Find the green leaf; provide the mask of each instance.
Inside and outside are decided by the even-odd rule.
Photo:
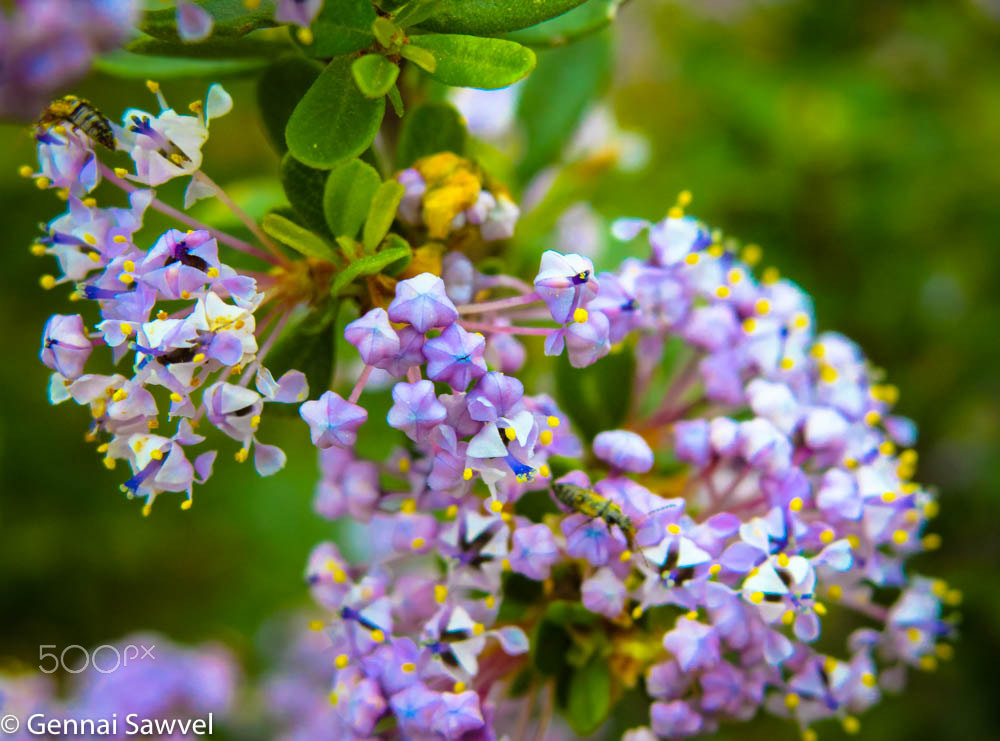
[[[505,34],[503,37],[529,46],[542,47],[562,46],[582,37],[598,31],[613,22],[625,0],[588,0],[581,5],[559,16],[534,26]]]
[[[523,86],[518,106],[518,117],[524,129],[527,148],[518,169],[523,183],[557,157],[580,120],[590,102],[600,93],[610,73],[611,59],[610,37],[604,32],[581,40],[566,47],[540,52],[538,56],[538,67]]]
[[[421,24],[422,28],[433,31],[451,33],[461,33],[485,36],[499,34],[535,25],[561,14],[581,4],[584,0],[471,0],[442,0],[435,13]]]
[[[379,44],[387,49],[395,47],[402,43],[405,36],[402,30],[388,18],[380,16],[374,20],[372,27],[372,31]]]
[[[294,56],[279,60],[266,69],[258,79],[257,90],[257,99],[265,129],[272,143],[281,154],[288,150],[285,140],[285,128],[289,118],[298,102],[318,77],[323,68],[317,63],[299,56]]]
[[[298,43],[307,55],[317,58],[328,58],[354,52],[369,47],[375,40],[371,27],[376,15],[374,8],[368,0],[326,0],[321,11],[310,27],[313,35],[312,43],[306,45]]]
[[[331,232],[338,237],[355,238],[368,213],[372,199],[381,183],[381,178],[373,167],[357,159],[352,159],[331,170],[327,179],[322,201],[326,222]]]
[[[397,86],[395,84],[388,92],[387,96],[397,117],[401,119],[404,115],[404,107],[401,95]]]
[[[437,60],[433,53],[414,44],[410,44],[403,46],[400,50],[400,55],[409,60],[429,73],[435,72],[437,68]]]
[[[239,75],[256,71],[269,64],[266,58],[224,59],[209,59],[155,56],[131,53],[120,49],[95,58],[94,68],[106,74],[125,79],[149,79],[208,78]]]
[[[382,243],[382,251],[402,247],[407,248],[405,256],[387,265],[381,272],[391,277],[397,277],[409,266],[412,261],[414,256],[409,244],[404,238],[397,234],[389,232]]]
[[[398,142],[396,156],[396,169],[404,169],[420,158],[445,151],[450,151],[462,156],[466,153],[467,134],[459,112],[450,104],[442,102],[427,102],[412,110],[404,119]]]
[[[261,225],[264,232],[306,256],[337,263],[338,259],[329,244],[313,232],[276,213],[269,213],[264,218]]]
[[[285,134],[289,149],[298,160],[313,167],[328,169],[341,161],[360,154],[371,145],[383,117],[385,106],[384,97],[374,100],[363,97],[352,79],[349,57],[339,57],[330,63],[296,106],[288,122]]]
[[[394,23],[403,28],[418,24],[425,20],[437,11],[437,7],[440,3],[440,0],[413,0],[404,6],[393,18]]]
[[[560,512],[547,489],[527,492],[517,499],[514,505],[515,515],[526,517],[533,522],[540,523],[546,514],[559,514]]]
[[[386,235],[394,220],[399,203],[405,192],[404,186],[395,180],[389,180],[384,182],[379,186],[372,199],[363,232],[363,241],[366,251],[372,252]]]
[[[300,221],[313,231],[325,236],[332,236],[328,228],[323,209],[324,190],[328,175],[328,171],[312,168],[299,162],[290,154],[286,154],[282,160],[280,170],[281,182],[289,202],[300,217]]]
[[[266,366],[277,379],[289,369],[300,369],[306,376],[311,397],[315,398],[329,388],[333,373],[336,351],[336,323],[339,307],[336,301],[328,301],[308,314],[282,333],[274,347],[266,357]],[[269,407],[269,412],[281,407],[292,413],[297,413],[299,407],[294,404],[276,404]]]
[[[431,74],[434,78],[448,85],[486,89],[495,89],[508,86],[528,75],[535,66],[535,54],[529,49],[514,42],[504,40],[453,34],[428,34],[414,37],[411,45],[431,51],[437,60],[436,70]]]
[[[530,643],[532,650],[532,657],[534,665],[542,675],[557,676],[564,672],[567,667],[567,661],[566,657],[573,644],[572,640],[564,626],[552,620],[543,618],[537,625]]]
[[[337,274],[331,287],[331,294],[335,296],[344,288],[360,277],[379,273],[396,261],[405,259],[412,253],[409,245],[395,247],[383,250],[375,254],[363,257],[353,262]]]
[[[567,709],[565,716],[570,725],[579,736],[586,736],[594,732],[608,717],[610,710],[610,696],[611,684],[610,671],[607,661],[602,657],[595,655],[583,667],[572,673],[569,684]]]
[[[362,94],[369,98],[379,98],[385,96],[394,85],[399,73],[399,67],[385,57],[379,54],[369,54],[356,59],[352,64],[352,74],[357,85]]]
[[[200,0],[196,3],[207,10],[213,19],[212,38],[221,37],[239,37],[258,29],[277,25],[273,18],[276,5],[275,0],[265,0],[254,10],[248,9],[242,0]],[[176,25],[176,9],[172,7],[154,11],[146,12],[138,26],[139,30],[157,38],[174,41],[179,40]]]
[[[160,39],[148,36],[141,36],[125,45],[125,50],[138,54],[169,57],[174,56],[204,59],[232,59],[256,57],[274,58],[288,51],[288,44],[283,41],[271,41],[253,38],[211,37],[201,42],[188,42]]]
[[[627,415],[631,401],[635,361],[631,349],[624,347],[621,351],[606,356],[590,366],[580,369],[572,368],[565,352],[556,362],[556,395],[561,407],[565,409],[577,427],[589,440],[602,430],[619,428]]]

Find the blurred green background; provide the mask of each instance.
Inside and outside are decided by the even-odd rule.
[[[855,338],[903,391],[898,410],[917,419],[921,429],[919,478],[941,488],[943,549],[917,559],[912,568],[944,578],[964,592],[962,636],[954,659],[862,718],[863,737],[891,739],[1000,738],[993,674],[1000,656],[1000,590],[997,586],[1000,461],[995,449],[1000,423],[1000,303],[996,295],[1000,269],[1000,9],[992,2],[799,2],[720,0],[681,3],[637,0],[626,5],[616,26],[616,68],[608,95],[622,125],[649,138],[651,159],[641,172],[607,174],[592,201],[602,215],[660,217],[682,187],[695,193],[690,212],[731,234],[763,245],[766,259],[814,295],[820,329],[835,329]],[[71,311],[64,288],[46,293],[36,279],[53,267],[27,252],[40,223],[57,215],[62,204],[16,176],[16,167],[33,159],[31,139],[23,126],[0,126],[0,196],[6,218],[0,311],[4,321],[0,436],[0,666],[35,665],[39,643],[96,645],[139,628],[155,629],[181,640],[223,639],[255,667],[254,633],[263,620],[279,611],[308,603],[301,575],[309,548],[334,530],[310,511],[316,459],[305,427],[292,418],[265,418],[263,440],[282,444],[290,458],[285,472],[262,481],[223,448],[212,482],[196,491],[195,507],[186,513],[163,501],[147,520],[118,492],[122,471],[108,472],[83,437],[87,412],[71,403],[52,408],[46,401],[47,373],[37,360],[40,331],[49,313]],[[226,82],[237,104],[233,114],[213,123],[204,168],[219,183],[276,173],[277,159],[264,140],[254,106],[252,81]],[[130,106],[154,106],[144,85],[94,76],[76,89],[113,115]],[[765,717],[751,724],[725,727],[720,738],[795,738],[791,725]],[[203,94],[206,80],[167,85],[166,91],[176,107]],[[838,726],[823,725],[822,738],[843,736]]]

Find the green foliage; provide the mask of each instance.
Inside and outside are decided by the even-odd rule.
[[[256,9],[251,10],[247,8],[242,0],[198,0],[197,4],[201,6],[209,12],[214,21],[212,37],[241,37],[257,29],[275,25],[273,18],[276,5],[276,0],[263,0]],[[138,29],[156,38],[172,41],[179,40],[176,25],[176,10],[172,7],[159,10],[146,12],[138,25]]]
[[[404,169],[420,158],[448,150],[462,156],[466,153],[467,133],[459,113],[451,104],[442,102],[427,102],[413,109],[404,119],[397,147],[395,164],[397,169]]]
[[[312,43],[305,45],[299,43],[304,52],[312,57],[325,59],[361,50],[371,45],[375,39],[371,27],[376,18],[375,10],[369,0],[325,0],[323,8],[310,27],[313,35]]]
[[[580,369],[572,368],[565,353],[559,357],[556,366],[556,396],[560,406],[570,417],[576,426],[587,439],[592,439],[599,431],[619,428],[627,416],[632,397],[632,385],[620,380],[633,378],[635,362],[632,350],[626,347],[597,361],[593,365]]]
[[[563,46],[577,39],[595,32],[610,24],[616,17],[620,7],[626,0],[587,0],[583,4],[559,16],[531,27],[505,34],[504,38],[530,46],[541,47]]]
[[[323,235],[330,235],[323,210],[323,193],[329,172],[309,167],[299,162],[290,154],[286,154],[281,163],[280,174],[282,185],[289,202],[299,217],[299,221],[313,231]]]
[[[437,59],[432,52],[415,44],[408,44],[399,48],[399,53],[405,58],[412,62],[422,69],[429,73],[434,73],[437,69]]]
[[[413,0],[404,5],[401,10],[394,14],[393,19],[394,23],[399,26],[404,28],[409,26],[419,24],[435,13],[442,0]]]
[[[539,66],[524,85],[518,105],[518,118],[525,132],[527,146],[518,170],[523,182],[556,157],[567,142],[567,132],[573,131],[588,106],[602,91],[610,72],[611,58],[610,37],[606,34],[598,34],[579,41],[566,47],[539,52]]]
[[[265,58],[218,59],[206,58],[190,58],[171,56],[154,56],[133,53],[123,50],[117,50],[95,58],[94,65],[95,69],[115,77],[130,79],[147,79],[208,78],[239,75],[254,72],[266,66],[269,61]]]
[[[353,240],[367,217],[371,202],[382,181],[375,169],[366,163],[356,159],[352,159],[331,170],[327,179],[322,201],[326,222],[331,232],[338,237],[346,237]]]
[[[413,250],[400,237],[399,241],[404,243],[384,249],[377,253],[356,259],[336,275],[331,288],[331,294],[336,296],[353,281],[360,277],[377,274],[386,270],[395,262],[411,259]]]
[[[574,672],[569,680],[567,706],[564,716],[575,732],[582,736],[590,735],[607,719],[611,706],[610,692],[611,688],[610,668],[604,658],[594,654],[584,666]]]
[[[328,388],[333,375],[336,350],[337,320],[340,304],[334,300],[329,300],[323,304],[314,308],[290,328],[285,330],[266,359],[266,365],[276,379],[287,370],[300,369],[306,376],[311,397],[315,398]],[[276,404],[271,407],[284,407],[286,412],[297,413],[297,405]]]
[[[382,183],[376,191],[371,201],[363,232],[363,242],[366,252],[371,253],[382,241],[391,226],[401,199],[405,192],[404,186],[395,180],[389,180]]]
[[[176,56],[194,59],[235,59],[247,57],[259,57],[272,58],[280,55],[288,50],[288,45],[282,41],[272,41],[254,38],[212,37],[200,42],[185,42],[178,40],[161,39],[143,35],[125,45],[126,50],[134,53],[155,56]]]
[[[336,263],[337,258],[333,250],[328,243],[313,232],[276,213],[270,213],[265,216],[261,225],[263,230],[270,236],[306,256]]]
[[[434,13],[420,24],[425,29],[438,32],[470,34],[485,36],[494,35],[532,26],[559,15],[581,4],[583,0],[496,0],[441,0]]]
[[[541,522],[544,516],[548,514],[558,514],[560,510],[553,500],[547,489],[526,492],[516,501],[513,507],[516,515],[526,517],[536,523]]]
[[[355,84],[350,70],[351,62],[348,57],[338,57],[331,62],[302,98],[291,115],[285,133],[289,149],[298,160],[313,167],[329,169],[341,161],[360,154],[371,145],[383,117],[385,105],[384,97],[374,100],[364,97]]]
[[[394,85],[399,73],[399,67],[385,57],[379,54],[369,54],[356,59],[352,64],[352,74],[357,85],[362,94],[369,98],[379,98],[385,96]]]
[[[436,60],[436,68],[429,71],[435,79],[448,85],[489,89],[496,89],[508,86],[528,75],[535,66],[535,55],[530,49],[511,41],[456,34],[427,34],[412,38],[412,45],[431,52]]]
[[[318,63],[298,56],[290,56],[275,62],[265,69],[257,81],[257,98],[258,106],[267,134],[278,152],[283,153],[288,150],[285,138],[285,129],[288,121],[298,102],[319,76],[322,68]]]

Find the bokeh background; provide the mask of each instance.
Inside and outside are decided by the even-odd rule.
[[[920,478],[942,490],[942,513],[934,524],[944,546],[912,564],[964,591],[961,634],[955,658],[863,717],[863,737],[886,739],[990,739],[1000,737],[994,677],[1000,652],[1000,504],[1000,435],[1000,299],[1000,6],[991,0],[791,2],[776,0],[632,0],[621,11],[607,98],[621,125],[647,138],[650,158],[640,170],[606,172],[592,192],[591,205],[606,218],[629,214],[659,219],[682,187],[694,191],[693,214],[765,249],[765,258],[815,297],[819,326],[853,336],[903,391],[898,409],[920,423]],[[305,427],[292,418],[265,420],[266,441],[280,443],[290,455],[287,470],[264,481],[223,452],[211,483],[197,491],[193,510],[158,505],[148,520],[119,492],[120,472],[106,471],[83,437],[87,412],[71,404],[51,408],[46,401],[47,372],[36,360],[41,329],[48,314],[67,310],[65,289],[43,292],[36,278],[52,269],[27,249],[61,204],[15,175],[18,165],[32,161],[32,142],[24,126],[1,125],[0,210],[3,215],[3,268],[0,280],[3,351],[0,363],[0,669],[36,665],[39,644],[98,645],[140,628],[157,630],[181,641],[222,640],[239,654],[252,674],[261,668],[258,628],[268,617],[309,604],[301,574],[309,548],[336,529],[310,511],[316,460]],[[255,111],[253,82],[226,81],[237,105],[233,114],[213,123],[205,169],[220,183],[274,176],[278,160],[266,143]],[[94,75],[75,89],[114,115],[127,107],[154,105],[141,82],[124,82]],[[719,738],[795,738],[793,726],[763,717],[750,725],[724,727]],[[200,97],[207,80],[172,82],[167,90],[175,104]],[[838,726],[821,727],[823,738],[842,736]]]

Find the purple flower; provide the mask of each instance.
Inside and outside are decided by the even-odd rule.
[[[585,558],[592,566],[602,566],[610,562],[626,549],[625,536],[615,527],[611,532],[603,519],[589,518],[581,514],[573,514],[562,520],[561,529],[567,541],[566,550],[569,555],[576,558]]]
[[[623,610],[627,590],[621,580],[609,568],[605,567],[598,570],[595,575],[583,582],[581,589],[581,598],[584,605],[587,609],[611,619],[617,618]]]
[[[91,341],[87,338],[82,317],[78,315],[57,315],[50,317],[45,327],[40,355],[42,363],[66,378],[71,380],[79,377],[93,349]]]
[[[484,358],[485,340],[482,335],[468,332],[457,324],[452,324],[444,330],[440,336],[427,341],[424,346],[423,351],[427,361],[427,375],[433,380],[447,383],[457,391],[464,391],[470,382],[484,375],[488,371]]]
[[[275,20],[281,23],[291,23],[303,27],[309,27],[323,7],[323,0],[278,0],[278,5],[275,11]]]
[[[501,418],[512,414],[517,410],[524,391],[523,384],[515,378],[498,372],[489,372],[482,377],[474,388],[468,395],[468,407],[472,419],[484,422],[494,422]]]
[[[214,23],[212,15],[202,7],[186,0],[177,2],[177,24],[178,34],[182,41],[189,42],[201,41],[211,35]]]
[[[440,278],[430,273],[423,273],[413,278],[404,280],[397,284],[395,297],[388,307],[388,317],[395,322],[406,322],[422,333],[436,327],[446,327],[458,319],[458,314],[454,305],[447,296],[444,283]]]
[[[720,660],[720,647],[719,638],[714,627],[699,621],[682,617],[677,620],[674,629],[665,634],[663,641],[663,647],[673,655],[680,668],[684,671],[700,668],[710,668]]]
[[[542,256],[540,270],[534,281],[535,291],[548,306],[553,319],[561,325],[573,320],[577,309],[582,308],[597,295],[598,285],[594,273],[593,264],[589,259],[577,254],[564,255],[548,249]]]
[[[512,539],[512,545],[508,558],[512,570],[537,581],[548,578],[551,566],[559,559],[559,552],[554,537],[547,526],[540,524],[524,527],[520,527],[515,530]]]
[[[434,720],[442,711],[443,700],[441,694],[430,691],[427,687],[420,683],[415,683],[390,697],[390,708],[395,716],[401,730],[409,736],[417,737],[431,734]]]
[[[463,734],[479,729],[485,724],[480,707],[478,695],[472,691],[467,691],[458,694],[445,692],[441,694],[442,703],[434,717],[433,730],[440,734],[449,741],[460,738]]]
[[[300,415],[309,425],[313,444],[322,449],[337,445],[345,447],[353,446],[357,438],[357,430],[367,419],[367,410],[345,400],[336,393],[326,390],[318,400],[309,400],[300,406]]]
[[[400,338],[389,323],[387,312],[381,308],[374,308],[358,319],[350,323],[345,327],[344,334],[345,339],[357,349],[366,365],[377,365],[397,356],[400,351]]]
[[[444,421],[447,412],[445,408],[437,399],[432,381],[422,380],[415,383],[399,382],[393,387],[392,394],[394,405],[388,412],[387,421],[390,426],[403,431],[413,440],[418,442],[435,427]]]
[[[609,321],[603,313],[597,312],[591,312],[585,322],[575,322],[566,329],[565,340],[570,364],[575,368],[582,368],[592,364],[609,353],[610,349],[609,332]]]
[[[618,470],[639,473],[646,473],[653,467],[653,453],[646,441],[636,433],[626,430],[614,430],[598,433],[593,442],[593,451],[596,456]]]
[[[701,731],[703,720],[686,702],[678,700],[669,703],[657,702],[652,705],[650,712],[652,729],[659,738],[678,738],[696,735]]]

